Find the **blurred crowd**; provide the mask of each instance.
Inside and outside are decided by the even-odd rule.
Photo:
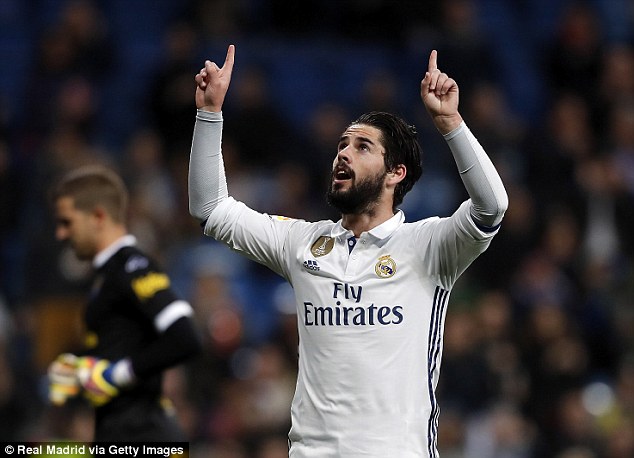
[[[55,241],[47,188],[62,171],[94,161],[119,169],[131,190],[130,227],[142,246],[161,260],[179,291],[192,303],[205,347],[203,356],[168,373],[164,384],[199,456],[215,458],[284,458],[296,369],[295,313],[290,288],[276,275],[203,237],[200,227],[187,211],[187,166],[195,114],[193,77],[206,59],[223,61],[228,43],[236,44],[236,67],[224,110],[223,148],[230,193],[260,211],[311,220],[339,217],[325,205],[325,181],[340,133],[359,114],[370,109],[396,112],[417,126],[424,153],[422,178],[402,205],[408,220],[451,213],[466,196],[447,147],[428,119],[418,94],[431,48],[439,50],[439,67],[459,82],[462,115],[502,174],[511,202],[499,235],[455,286],[445,324],[444,355],[438,393],[441,410],[438,445],[442,458],[632,458],[634,449],[634,3],[629,0],[488,0],[400,1],[185,0],[1,0],[0,11],[0,440],[89,439],[91,414],[80,404],[54,409],[46,403],[46,366],[59,352],[79,349],[82,308],[91,268]]]

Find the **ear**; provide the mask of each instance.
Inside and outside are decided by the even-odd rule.
[[[107,211],[106,210],[103,206],[98,205],[97,204],[92,211],[92,215],[97,221],[101,222],[105,221],[108,217],[109,216]]]
[[[389,185],[395,186],[405,178],[407,172],[405,165],[399,164],[391,170],[387,172],[387,179],[386,183]]]

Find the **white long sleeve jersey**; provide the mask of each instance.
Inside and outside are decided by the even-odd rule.
[[[439,409],[434,393],[438,380],[443,343],[443,325],[451,287],[462,272],[488,245],[494,233],[481,232],[473,222],[466,201],[451,218],[433,218],[406,224],[402,212],[360,237],[351,251],[348,245],[353,234],[338,222],[326,221],[312,223],[258,213],[230,197],[221,202],[212,213],[205,228],[205,233],[227,244],[232,248],[267,266],[287,279],[293,287],[296,299],[299,335],[299,372],[292,408],[292,426],[290,435],[290,457],[343,458],[435,457]]]
[[[259,213],[228,196],[220,152],[221,115],[203,113],[195,130],[190,163],[190,212],[207,221],[203,232],[250,258],[269,267],[291,283],[295,295],[299,336],[299,365],[296,389],[291,409],[292,425],[289,434],[290,458],[437,458],[436,442],[439,408],[435,397],[443,346],[443,328],[450,291],[458,277],[489,244],[497,229],[485,232],[475,223],[473,214],[480,207],[469,200],[465,201],[451,217],[434,217],[408,224],[400,211],[389,220],[355,239],[338,221],[309,222]],[[465,128],[451,147],[472,198],[476,194],[483,209],[478,215],[492,213],[489,221],[498,224],[508,204],[500,178],[475,140]]]

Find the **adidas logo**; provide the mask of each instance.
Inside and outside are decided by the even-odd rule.
[[[309,270],[318,271],[320,270],[320,268],[315,260],[307,260],[303,262],[304,269],[305,268]]]

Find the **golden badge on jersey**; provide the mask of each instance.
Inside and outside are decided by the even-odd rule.
[[[390,278],[395,274],[396,270],[396,262],[392,259],[390,255],[384,255],[379,258],[379,260],[375,266],[375,273],[381,278]]]
[[[331,252],[334,246],[334,239],[330,237],[325,236],[321,236],[315,241],[311,247],[311,253],[316,257],[320,257],[325,255]]]

